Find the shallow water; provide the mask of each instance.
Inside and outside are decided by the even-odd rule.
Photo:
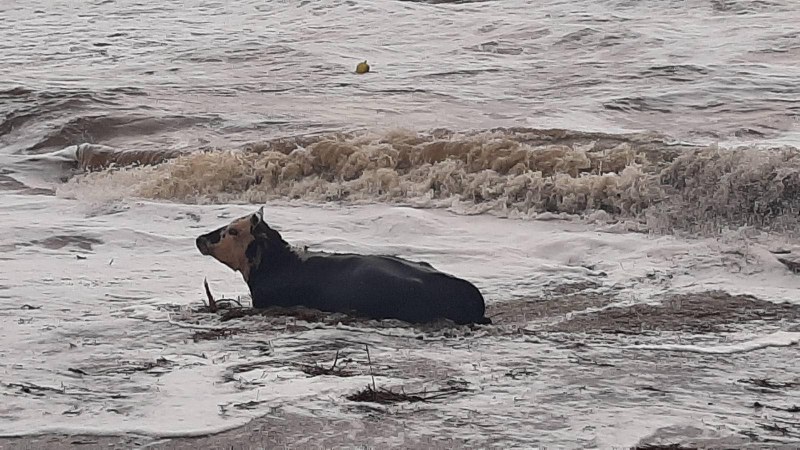
[[[745,436],[771,415],[751,412],[753,399],[727,387],[741,378],[787,373],[796,352],[797,326],[793,318],[772,318],[763,324],[734,324],[725,332],[691,335],[667,332],[620,338],[540,335],[541,327],[601,308],[661,302],[666,296],[717,289],[795,303],[800,281],[772,253],[797,249],[800,166],[800,144],[800,8],[792,1],[484,1],[161,2],[125,1],[3,3],[0,7],[0,396],[0,436],[58,431],[186,436],[233,428],[276,410],[317,420],[360,420],[377,412],[347,404],[341,397],[368,382],[360,347],[367,342],[384,372],[377,377],[383,385],[427,387],[462,379],[480,391],[428,409],[399,407],[380,413],[393,427],[429,437],[462,434],[480,445],[629,446],[648,436]],[[254,319],[234,321],[235,337],[196,341],[195,332],[230,326],[200,311],[205,276],[216,295],[247,298],[242,278],[195,251],[194,237],[266,203],[267,220],[293,243],[323,250],[400,254],[472,280],[493,306],[565,301],[557,314],[475,330],[411,329],[394,324],[322,326]],[[348,379],[306,378],[295,363],[329,362],[336,348],[351,356],[360,373]],[[571,306],[562,284],[585,284],[600,301]],[[667,390],[669,395],[632,393],[631,382]],[[366,76],[353,74],[355,65],[366,58],[373,68]],[[612,362],[613,366],[579,365],[574,358]],[[348,439],[341,431],[328,430],[332,446]],[[791,407],[794,391],[777,398]],[[698,389],[711,396],[709,402],[696,401]]]
[[[756,425],[722,381],[782,373],[785,359],[778,356],[799,339],[789,323],[758,326],[731,324],[737,332],[717,336],[662,333],[621,341],[520,332],[563,317],[498,319],[496,326],[475,330],[410,329],[389,324],[307,326],[301,321],[244,319],[223,323],[214,315],[196,312],[203,298],[202,277],[207,277],[216,296],[247,299],[247,289],[240,277],[193,248],[194,235],[251,211],[249,206],[208,205],[204,206],[122,201],[94,205],[47,196],[6,195],[0,218],[9,231],[0,241],[4,266],[14,268],[0,275],[3,395],[3,436],[47,432],[188,436],[234,428],[255,417],[280,411],[331,420],[359,420],[361,411],[342,397],[370,382],[361,349],[368,343],[381,385],[431,389],[461,379],[476,391],[433,407],[443,422],[430,422],[424,414],[402,419],[422,436],[451,435],[460,423],[469,423],[470,440],[494,444],[629,445],[667,426],[688,426],[686,407],[717,422],[728,420],[729,432],[706,430],[712,436],[726,436]],[[474,280],[493,307],[514,301],[571,298],[559,285],[585,283],[604,300],[588,309],[657,301],[666,294],[714,289],[753,294],[776,301],[795,301],[800,279],[772,260],[765,247],[715,239],[691,242],[668,236],[654,237],[566,221],[524,221],[475,216],[467,220],[448,212],[386,206],[338,207],[291,206],[272,203],[268,208],[270,219],[291,243],[316,249],[388,253],[429,261],[437,268]],[[660,400],[657,407],[629,393],[623,371],[640,382],[679,385],[657,374],[661,358],[645,364],[651,368],[635,374],[624,368],[592,375],[569,363],[573,358],[601,358],[618,366],[641,365],[659,351],[677,351],[669,360],[691,373],[709,363],[691,353],[719,354],[724,366],[694,374],[715,386],[716,406],[705,408],[690,401],[694,386],[686,380],[685,393]],[[305,377],[296,364],[328,364],[338,348],[356,371],[356,377]],[[195,334],[222,328],[239,329],[229,338],[206,340]],[[589,345],[577,357],[560,339]],[[657,410],[665,414],[657,423],[642,412]],[[493,411],[477,419],[469,411]],[[758,367],[741,362],[759,358]],[[590,384],[588,397],[577,395]],[[332,431],[329,438],[348,439]]]

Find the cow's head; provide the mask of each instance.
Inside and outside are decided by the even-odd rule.
[[[263,207],[254,213],[237,219],[227,225],[200,236],[196,240],[197,249],[204,255],[209,255],[236,271],[240,272],[248,282],[252,271],[260,266],[270,249],[277,250],[289,247],[277,231],[270,228],[263,220]]]

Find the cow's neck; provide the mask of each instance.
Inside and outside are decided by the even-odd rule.
[[[247,251],[249,260],[252,264],[250,272],[245,278],[248,284],[258,282],[260,276],[267,275],[271,272],[276,272],[298,261],[299,257],[292,249],[290,245],[282,239],[261,239],[253,242]]]

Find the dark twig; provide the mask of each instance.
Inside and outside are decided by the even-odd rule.
[[[225,303],[228,307],[230,309],[234,303],[240,308],[243,308],[243,306],[240,301],[239,301],[235,299],[224,299],[224,298],[216,301],[217,305],[221,307]]]
[[[794,405],[788,407],[772,406],[774,405],[763,404],[759,402],[754,402],[752,407],[757,409],[760,408],[767,408],[779,411],[789,412],[792,413],[796,413],[800,412],[800,406]]]
[[[373,385],[372,389],[374,391],[378,390],[376,388],[375,380],[372,368],[371,361],[368,344],[365,344],[366,351],[368,359],[368,363],[372,380]]]
[[[234,309],[231,309],[222,313],[220,321],[225,322],[234,319],[251,316],[259,315],[263,315],[263,311],[256,309],[249,309],[238,308]]]
[[[673,443],[675,444],[648,444],[636,446],[633,450],[697,450],[697,447],[689,446],[684,446],[681,444]]]
[[[311,376],[331,375],[333,376],[346,377],[353,376],[353,373],[345,369],[336,367],[338,362],[339,350],[337,350],[333,364],[330,368],[323,367],[316,363],[312,365],[301,364],[300,367],[303,372]]]
[[[759,423],[758,425],[764,429],[770,431],[779,433],[783,435],[788,435],[792,433],[789,428],[780,426],[776,423],[772,424],[766,423]]]
[[[779,382],[768,379],[748,378],[750,379],[740,379],[737,381],[744,383],[751,384],[758,387],[770,389],[780,389],[791,388],[800,385],[800,382],[791,381],[785,382]]]
[[[38,396],[44,396],[43,392],[49,392],[64,393],[64,388],[57,388],[46,386],[42,386],[26,382],[21,383],[7,383],[6,386],[14,388],[19,388],[21,392]]]
[[[212,340],[221,339],[232,336],[240,332],[241,330],[234,328],[214,328],[207,330],[200,330],[195,332],[192,337],[193,341],[196,342],[204,340]]]
[[[260,405],[267,402],[266,400],[264,401],[250,401],[242,403],[234,404],[234,408],[242,410],[250,410],[255,409]]]
[[[204,278],[204,286],[205,290],[208,300],[208,304],[210,312],[217,312],[217,307],[216,302],[210,290],[207,280],[207,278]]]
[[[457,393],[469,391],[466,387],[453,387],[430,391],[407,393],[401,390],[401,392],[396,392],[383,388],[374,390],[372,386],[367,385],[365,389],[354,393],[346,397],[349,400],[357,402],[370,402],[388,404],[402,402],[425,402],[440,399]]]
[[[338,361],[339,351],[338,349],[336,352],[334,361],[330,369],[328,370],[331,372],[333,372]]]
[[[460,392],[464,392],[470,390],[463,386],[453,386],[446,388],[437,390],[429,391],[424,390],[420,392],[410,393],[406,393],[401,387],[401,392],[394,392],[390,390],[382,388],[378,389],[375,381],[368,344],[364,344],[367,355],[370,373],[372,380],[372,385],[367,385],[365,389],[356,392],[347,396],[348,400],[359,402],[369,402],[382,403],[386,404],[400,402],[422,402],[434,400]]]

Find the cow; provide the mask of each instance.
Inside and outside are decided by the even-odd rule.
[[[341,313],[378,320],[395,319],[415,324],[447,319],[457,324],[490,324],[491,320],[485,316],[485,301],[477,287],[468,281],[437,270],[428,263],[410,261],[396,256],[322,252],[297,250],[284,240],[280,233],[265,223],[262,206],[257,212],[239,218],[226,225],[196,238],[196,246],[201,254],[211,256],[231,269],[240,272],[250,290],[253,308],[262,309],[273,306],[284,307],[305,307],[331,313]]]

